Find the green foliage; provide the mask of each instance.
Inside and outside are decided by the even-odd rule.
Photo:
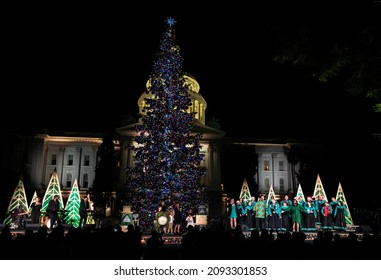
[[[342,81],[343,87],[349,94],[367,96],[377,103],[381,103],[381,51],[381,3],[372,1],[363,1],[355,5],[347,3],[343,6],[333,1],[325,7],[317,7],[314,14],[309,13],[309,9],[301,10],[294,14],[287,14],[287,17],[293,17],[296,21],[290,22],[279,17],[279,22],[272,23],[272,30],[274,37],[274,44],[273,61],[280,63],[288,63],[298,66],[303,67],[305,76],[326,83],[338,79]]]
[[[377,113],[381,112],[381,103],[377,104],[375,106],[375,112],[379,112]]]

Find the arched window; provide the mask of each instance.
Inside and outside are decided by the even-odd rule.
[[[269,161],[264,161],[264,171],[269,171],[270,170],[269,165]]]

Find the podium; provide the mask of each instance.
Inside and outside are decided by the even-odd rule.
[[[196,225],[203,226],[207,226],[207,215],[202,215],[196,214]]]

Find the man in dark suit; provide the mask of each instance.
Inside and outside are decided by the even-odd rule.
[[[87,195],[86,197],[85,195],[81,200],[80,202],[79,213],[80,216],[79,227],[82,228],[86,225],[87,219],[87,211],[89,210],[90,206]]]
[[[47,210],[49,215],[50,223],[50,229],[53,229],[56,225],[54,224],[59,223],[58,213],[60,209],[59,196],[57,195],[55,195],[53,199],[49,202]]]

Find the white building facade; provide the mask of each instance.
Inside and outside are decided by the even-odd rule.
[[[299,163],[294,166],[288,160],[285,150],[290,144],[279,144],[259,143],[255,143],[255,150],[258,157],[258,161],[257,176],[256,180],[259,188],[259,193],[263,194],[268,193],[270,186],[272,186],[276,194],[293,194],[298,183],[294,171],[299,169]]]
[[[59,177],[60,184],[62,189],[70,190],[76,178],[80,189],[85,191],[92,187],[93,182],[95,178],[95,170],[97,163],[97,154],[98,146],[102,143],[103,139],[98,137],[66,136],[64,134],[58,135],[38,134],[33,139],[28,147],[27,160],[25,167],[28,180],[37,190],[46,189],[52,174],[55,169]]]

